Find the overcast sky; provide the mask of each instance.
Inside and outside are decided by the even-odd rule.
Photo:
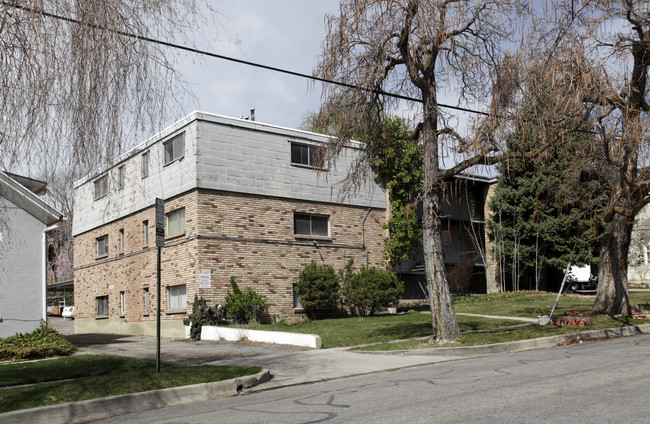
[[[325,33],[325,16],[329,14],[338,15],[339,0],[213,0],[212,4],[219,13],[219,22],[196,31],[196,44],[197,48],[218,54],[310,75],[318,62]],[[251,107],[255,107],[256,121],[292,128],[299,126],[305,113],[318,110],[321,103],[321,83],[313,83],[306,79],[252,67],[219,59],[200,56],[182,52],[181,70],[197,99],[178,112],[174,119],[178,119],[196,110],[234,117],[249,116]],[[449,125],[456,126],[467,121],[467,114],[455,112],[450,115]],[[456,99],[442,91],[438,97],[445,103],[456,104]],[[413,117],[414,110],[406,109],[396,113],[406,117]],[[462,124],[456,129],[463,134],[466,125]],[[442,158],[447,161],[456,159]]]
[[[325,32],[325,15],[338,13],[338,0],[215,0],[211,2],[220,15],[218,25],[209,25],[196,31],[196,43],[199,48],[223,55],[307,74],[311,74],[318,61]],[[309,110],[316,111],[320,105],[321,86],[312,84],[308,80],[212,58],[200,58],[195,55],[182,53],[182,71],[198,101],[177,112],[176,120],[196,109],[207,112],[236,117],[249,115],[251,106],[256,108],[256,120],[267,123],[294,128],[300,125],[302,116]]]

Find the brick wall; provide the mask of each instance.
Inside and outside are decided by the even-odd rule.
[[[190,311],[195,293],[203,296],[211,303],[223,303],[225,295],[230,286],[230,276],[236,276],[241,288],[250,286],[268,298],[271,314],[288,315],[293,313],[293,286],[301,269],[312,260],[342,268],[350,257],[354,257],[356,268],[366,264],[366,251],[363,247],[363,221],[369,209],[351,206],[295,201],[269,197],[202,190],[194,190],[166,201],[166,213],[185,206],[186,229],[183,235],[167,239],[162,254],[162,283],[161,300],[164,320],[182,319]],[[156,263],[154,206],[75,237],[75,302],[77,319],[96,319],[96,297],[108,295],[110,316],[120,316],[120,292],[125,292],[126,312],[121,318],[124,323],[155,320]],[[384,217],[384,209],[371,209],[365,222],[365,240],[369,266],[380,266],[386,234],[380,225]],[[294,236],[293,212],[329,215],[330,238],[314,241]],[[186,284],[187,310],[169,312],[166,287]],[[98,258],[96,254],[96,238],[109,235],[109,254]],[[211,288],[198,289],[198,273],[199,269],[211,271]],[[149,288],[151,313],[144,314],[144,288]],[[143,220],[149,221],[149,244],[143,245]],[[119,230],[125,230],[125,251],[119,251]]]

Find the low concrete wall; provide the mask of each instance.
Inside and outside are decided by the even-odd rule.
[[[150,336],[156,336],[156,321],[146,322],[124,322],[122,318],[116,317],[110,317],[103,319],[86,318],[82,319],[75,319],[74,324],[74,330],[75,334],[90,333]],[[182,320],[161,321],[161,337],[176,339],[182,339],[187,338],[185,329]]]
[[[203,326],[201,333],[201,340],[218,340],[237,341],[245,339],[251,341],[267,343],[292,345],[319,349],[321,346],[321,341],[320,336],[311,334],[292,333],[286,332],[252,330],[240,328],[235,328],[211,326]]]

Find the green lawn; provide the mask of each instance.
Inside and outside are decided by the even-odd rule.
[[[413,341],[408,341],[393,343],[385,343],[356,348],[352,350],[378,351],[416,349],[427,348],[481,345],[514,341],[551,336],[555,335],[602,329],[623,327],[634,325],[647,324],[649,321],[641,320],[637,320],[626,317],[613,319],[606,316],[594,316],[594,326],[580,327],[570,326],[560,327],[550,324],[545,326],[533,325],[518,328],[498,329],[477,333],[463,334],[459,340],[455,343],[441,346],[432,344],[427,340]]]
[[[75,356],[31,362],[0,364],[0,412],[16,410],[130,393],[224,380],[257,373],[261,371],[261,367],[192,366],[178,367],[162,364],[160,374],[155,373],[155,363],[123,357],[103,355],[79,355]]]
[[[251,325],[246,328],[263,330],[318,334],[321,338],[323,348],[358,345],[429,336],[433,333],[430,313],[412,312],[399,315],[387,315],[371,317],[358,317],[320,320],[315,321],[309,320],[290,325],[282,321],[275,325]],[[533,292],[518,292],[493,295],[474,295],[455,299],[454,305],[457,313],[470,313],[488,315],[534,318],[538,315],[549,314],[557,294],[541,294]],[[576,328],[558,328],[551,325],[543,327],[535,325],[521,328],[498,330],[464,335],[455,345],[477,345],[541,337],[569,332],[576,332]],[[518,321],[473,317],[457,315],[461,332],[489,329],[522,323]],[[563,295],[560,299],[555,315],[563,315],[572,311],[586,314],[590,312],[594,300],[594,296],[585,296]],[[647,323],[647,321],[626,319],[612,319],[606,316],[594,316],[595,325],[587,329],[610,328]],[[399,344],[388,344],[362,349],[371,350],[422,347],[422,341],[410,341]],[[650,292],[630,293],[631,305],[650,302]]]
[[[455,299],[454,304],[456,312],[521,317],[532,317],[549,314],[558,294],[540,294],[533,292],[509,292],[504,294],[486,295],[473,295]],[[554,315],[561,315],[572,310],[586,314],[590,312],[594,302],[595,296],[562,295],[560,299]],[[650,292],[634,292],[629,295],[631,305],[635,306],[641,303],[650,302]]]
[[[357,317],[319,320],[314,321],[308,320],[292,325],[288,325],[283,321],[275,325],[250,325],[245,328],[273,331],[281,331],[312,334],[318,334],[321,338],[323,348],[339,347],[418,337],[430,336],[432,332],[431,314],[427,313],[413,312],[399,315],[387,315],[368,317]],[[519,321],[462,316],[457,316],[461,331],[466,331],[512,325],[522,323]]]

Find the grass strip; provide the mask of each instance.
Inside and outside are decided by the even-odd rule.
[[[284,321],[274,325],[255,324],[244,327],[257,330],[280,331],[313,334],[318,334],[321,338],[323,348],[350,346],[429,336],[433,333],[430,314],[416,311],[399,315],[388,315],[317,320],[307,320],[292,324]],[[558,294],[521,291],[496,294],[467,296],[453,299],[456,312],[497,316],[534,318],[540,315],[548,315]],[[498,330],[472,335],[464,335],[456,345],[488,344],[514,340],[541,337],[575,331],[575,329],[559,329],[553,326],[542,327],[529,326],[523,328]],[[587,314],[593,306],[594,296],[562,295],[555,312],[556,316],[575,313]],[[461,332],[496,328],[520,323],[522,322],[505,319],[496,319],[456,315]],[[594,326],[588,329],[612,328],[648,322],[640,320],[634,321],[623,318],[620,322],[605,316],[596,316]],[[650,302],[650,292],[634,292],[629,295],[631,305]],[[411,341],[400,347],[392,343],[386,345],[401,349],[421,344],[421,341]],[[421,312],[428,312],[428,307],[422,307]]]
[[[473,295],[461,297],[454,299],[455,312],[491,315],[534,318],[539,315],[549,315],[558,293],[540,293],[532,291],[519,291],[485,295]],[[568,313],[572,310],[585,314],[590,312],[594,303],[595,296],[573,295],[562,295],[554,314],[556,316]],[[634,306],[650,302],[650,292],[633,292],[629,294],[630,304]]]
[[[2,412],[97,398],[224,380],[257,373],[261,371],[261,367],[223,366],[174,366],[162,364],[160,373],[155,373],[155,364],[152,362],[123,357],[104,355],[80,355],[76,356],[33,362],[0,364],[0,410]]]
[[[545,326],[533,325],[522,327],[490,330],[478,333],[463,334],[457,342],[451,344],[441,345],[434,344],[429,341],[415,340],[392,343],[384,343],[354,348],[350,350],[373,351],[385,351],[419,349],[443,347],[475,346],[531,339],[564,334],[570,334],[578,332],[646,324],[649,321],[638,319],[633,319],[629,317],[612,318],[598,315],[594,317],[594,325],[585,327],[567,326],[560,327],[550,324]]]
[[[367,317],[358,317],[316,320],[307,320],[290,325],[283,321],[273,325],[250,325],[245,328],[259,330],[291,332],[309,334],[317,334],[321,337],[322,347],[326,348],[348,346],[427,336],[432,335],[432,326],[431,315],[427,313],[412,312],[399,315],[387,315]],[[520,323],[520,321],[464,316],[457,316],[461,331],[478,330],[511,325]]]

